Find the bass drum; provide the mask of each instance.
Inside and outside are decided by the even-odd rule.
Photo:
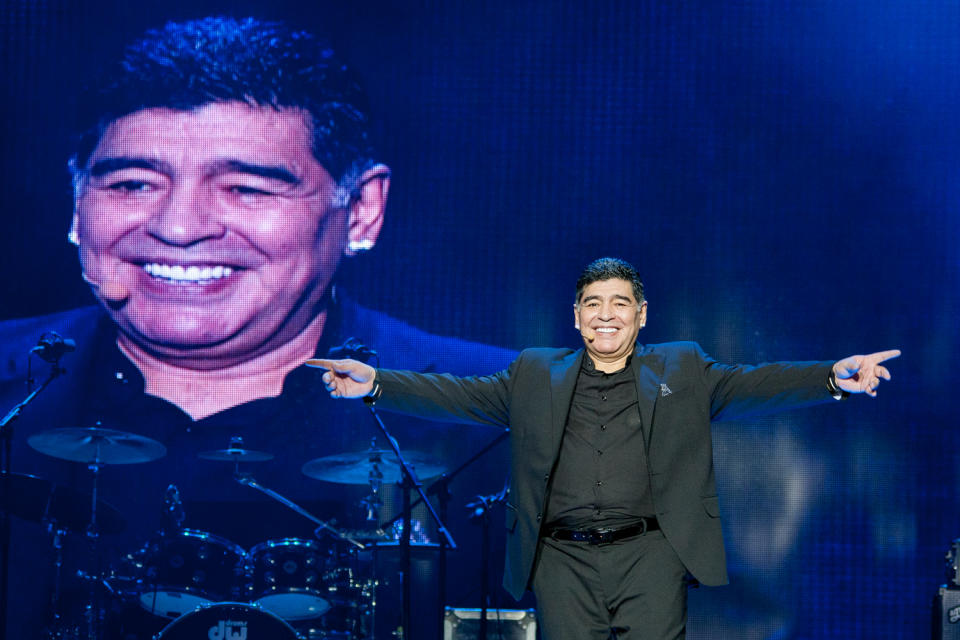
[[[255,606],[247,604],[227,602],[205,606],[179,617],[164,628],[155,640],[302,640],[302,636],[280,618]]]

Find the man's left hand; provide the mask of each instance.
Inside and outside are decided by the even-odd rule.
[[[890,380],[891,376],[887,368],[879,364],[887,360],[900,356],[900,350],[893,349],[866,355],[856,355],[845,358],[835,363],[833,369],[837,386],[842,390],[849,393],[866,393],[872,397],[876,397],[880,379]]]

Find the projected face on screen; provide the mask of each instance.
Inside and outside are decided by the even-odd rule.
[[[348,240],[374,242],[383,207],[365,213],[362,198],[347,198],[312,154],[309,120],[300,110],[250,106],[240,102],[210,103],[194,110],[148,109],[122,117],[109,126],[85,166],[86,176],[78,189],[73,223],[85,276],[95,284],[117,285],[126,296],[107,305],[122,330],[155,352],[174,354],[184,351],[208,357],[242,358],[277,347],[314,320]]]

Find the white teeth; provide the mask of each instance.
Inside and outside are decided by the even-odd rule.
[[[233,270],[230,266],[219,265],[212,267],[207,266],[201,267],[193,265],[185,267],[181,265],[171,265],[155,263],[147,263],[142,267],[146,272],[156,278],[160,278],[177,282],[205,282],[226,277],[232,274]]]
[[[597,333],[613,333],[617,330],[616,328],[608,327],[601,327],[597,329],[596,330]]]

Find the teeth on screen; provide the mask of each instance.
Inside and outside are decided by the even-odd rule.
[[[145,272],[154,277],[180,282],[198,282],[214,280],[229,276],[233,271],[232,267],[222,265],[201,267],[194,265],[189,266],[160,264],[156,263],[148,263],[143,266]]]

